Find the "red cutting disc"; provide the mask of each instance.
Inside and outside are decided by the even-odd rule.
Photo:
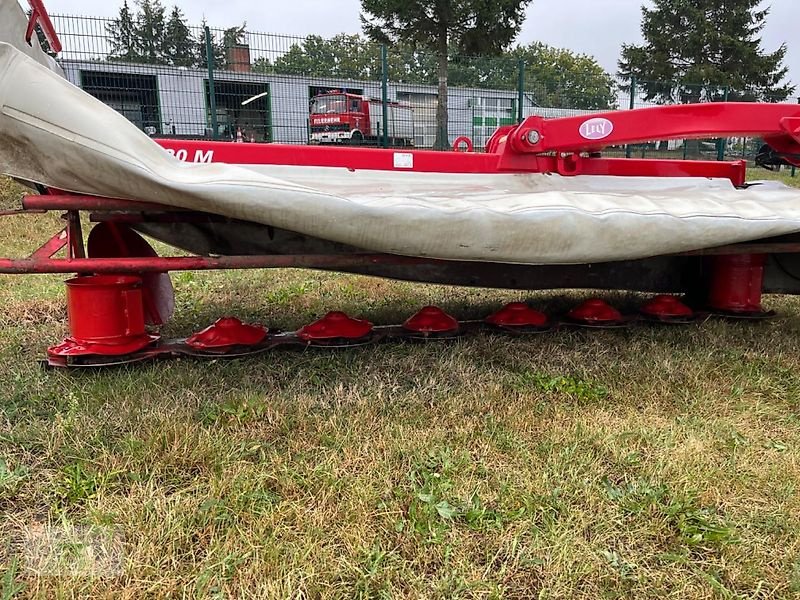
[[[548,317],[543,313],[531,308],[526,304],[522,302],[513,302],[504,306],[503,308],[486,318],[486,322],[496,326],[505,327],[545,327],[548,323]]]
[[[587,300],[577,307],[568,312],[568,318],[575,322],[595,325],[598,324],[607,324],[620,322],[624,319],[619,311],[601,299],[597,298]]]
[[[694,314],[693,310],[684,304],[679,297],[669,295],[658,295],[648,301],[640,307],[640,312],[647,316],[664,319],[687,318],[691,318]]]
[[[120,356],[134,353],[139,351],[160,339],[160,336],[156,334],[143,334],[127,341],[123,344],[104,344],[78,341],[69,337],[59,344],[48,348],[47,353],[49,357],[64,357],[89,355],[106,356]]]
[[[352,318],[340,311],[333,311],[326,314],[323,318],[303,327],[297,331],[297,336],[305,341],[340,339],[356,339],[364,337],[372,332],[373,326],[369,321]]]
[[[435,306],[426,306],[404,322],[403,329],[417,333],[448,333],[457,331],[460,325],[456,319],[439,308]]]
[[[192,335],[186,340],[186,344],[195,349],[215,349],[233,346],[249,346],[258,344],[266,338],[268,330],[260,324],[246,324],[234,317],[222,317],[210,326]]]

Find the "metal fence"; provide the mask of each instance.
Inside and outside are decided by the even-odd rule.
[[[328,39],[317,36],[297,37],[251,32],[242,27],[221,29],[165,23],[158,31],[135,35],[124,20],[59,15],[52,17],[64,47],[59,59],[69,80],[118,111],[151,136],[303,144],[316,140],[338,140],[351,135],[351,127],[332,116],[344,112],[360,120],[361,136],[349,143],[432,147],[437,137],[438,70],[436,56],[409,48],[380,46],[355,35],[342,34]],[[515,123],[530,115],[553,117],[587,114],[603,110],[621,110],[656,104],[645,100],[647,90],[656,90],[666,102],[753,100],[755,95],[733,94],[730,90],[656,82],[633,82],[625,87],[610,77],[571,72],[546,80],[537,75],[537,67],[511,55],[502,57],[451,57],[449,68],[447,144],[464,135],[480,150],[498,126]],[[673,141],[610,149],[611,154],[642,157],[752,158],[760,145],[759,139],[730,139],[687,143]]]

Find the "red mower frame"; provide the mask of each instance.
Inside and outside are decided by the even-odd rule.
[[[499,127],[487,144],[485,153],[363,148],[344,148],[163,139],[155,140],[167,151],[181,159],[239,164],[266,164],[334,167],[371,170],[460,173],[556,173],[564,176],[599,175],[626,177],[683,177],[728,178],[736,187],[745,185],[746,162],[608,158],[601,156],[603,148],[668,139],[757,136],[762,138],[789,163],[800,166],[800,106],[784,104],[712,103],[656,107],[547,120],[536,116],[528,117],[520,125]],[[160,219],[181,222],[220,217],[146,202],[68,194],[53,189],[42,195],[24,197],[21,210],[0,212],[0,216],[35,214],[51,210],[65,211],[66,226],[26,258],[0,258],[0,273],[133,273],[187,270],[287,267],[332,268],[366,264],[436,264],[437,260],[382,254],[229,256],[86,258],[79,212],[88,211],[91,222],[132,223],[144,213],[159,213]],[[747,244],[698,251],[690,254],[794,253],[800,251],[797,243]],[[67,258],[52,258],[63,247],[67,247]]]
[[[104,198],[41,188],[41,194],[24,196],[21,209],[0,212],[0,216],[38,215],[48,211],[63,211],[64,227],[25,258],[0,258],[0,274],[77,273],[79,277],[67,282],[70,337],[48,350],[49,365],[68,366],[77,357],[90,356],[85,365],[104,364],[98,357],[125,362],[160,356],[228,351],[247,345],[250,353],[278,345],[359,343],[371,337],[455,336],[476,324],[459,321],[435,307],[425,307],[399,327],[388,326],[376,333],[371,323],[334,312],[293,334],[272,336],[265,328],[226,317],[190,338],[157,345],[158,335],[145,332],[145,322],[156,325],[164,323],[155,284],[145,280],[170,271],[290,267],[338,269],[379,265],[396,266],[451,267],[453,262],[377,253],[159,256],[144,242],[144,251],[124,239],[128,226],[148,222],[186,224],[225,221],[223,216],[128,199]],[[553,119],[531,116],[517,125],[500,127],[490,138],[483,153],[474,153],[469,138],[457,138],[454,151],[466,146],[468,152],[443,152],[365,148],[339,148],[163,139],[156,141],[177,159],[201,162],[311,166],[369,170],[456,173],[551,173],[563,176],[666,177],[725,178],[738,187],[746,185],[746,162],[610,158],[602,156],[604,149],[661,140],[742,137],[761,137],[769,147],[769,160],[800,166],[800,106],[784,104],[712,103],[696,105],[664,106]],[[760,318],[766,315],[760,304],[769,255],[800,254],[800,241],[782,239],[699,250],[668,258],[670,266],[690,255],[706,255],[708,285],[701,303],[712,312],[740,318]],[[553,326],[548,317],[521,303],[512,303],[485,320],[491,325],[511,330],[523,328],[542,330]],[[627,321],[616,309],[595,298],[568,313],[566,321],[586,326],[618,327]],[[645,316],[672,323],[692,321],[699,314],[674,296],[658,295],[641,309]],[[30,44],[38,24],[54,52],[62,50],[60,42],[41,0],[29,0],[31,11],[25,37]],[[88,221],[105,227],[92,232],[104,234],[106,243],[118,247],[119,254],[94,253],[90,235],[87,253],[80,212],[88,212]],[[556,267],[555,286],[569,283],[569,265]],[[631,286],[631,272],[615,281]],[[489,265],[493,269],[510,271],[514,265]],[[480,264],[467,264],[460,269],[480,269]],[[65,258],[55,258],[64,249]]]

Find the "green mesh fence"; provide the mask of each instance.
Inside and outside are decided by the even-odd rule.
[[[59,59],[69,80],[118,111],[150,136],[300,144],[331,143],[429,148],[444,140],[448,147],[460,136],[468,137],[480,151],[497,126],[515,123],[531,114],[552,118],[642,107],[663,103],[755,100],[759,94],[733,93],[728,89],[680,85],[667,82],[619,82],[590,73],[567,72],[555,79],[542,80],[535,66],[510,56],[496,57],[451,56],[446,91],[448,97],[447,128],[438,130],[437,101],[440,91],[437,57],[405,47],[384,47],[354,35],[296,37],[252,32],[243,28],[167,27],[143,38],[118,20],[59,15],[52,17],[64,47]],[[762,143],[755,139],[660,141],[608,149],[607,154],[631,157],[752,160]],[[798,103],[798,97],[784,101]]]

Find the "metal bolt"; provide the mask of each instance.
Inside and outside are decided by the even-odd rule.
[[[527,134],[527,140],[531,145],[535,145],[539,143],[541,139],[540,133],[536,130],[530,130]]]

